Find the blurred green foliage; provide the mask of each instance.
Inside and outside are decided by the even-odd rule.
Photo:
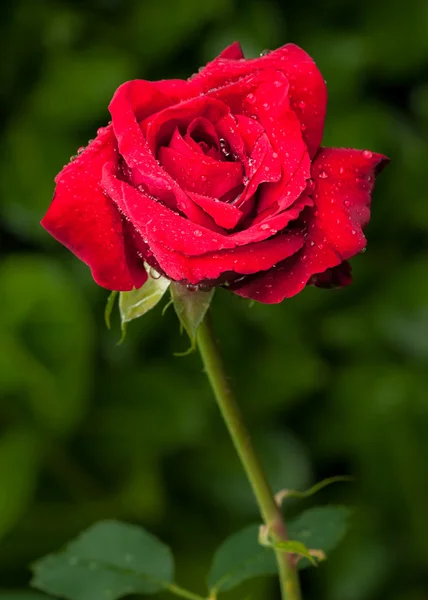
[[[54,175],[108,118],[107,105],[116,87],[128,78],[187,77],[233,39],[240,39],[248,56],[293,40],[313,55],[328,82],[330,101],[324,144],[367,148],[390,155],[392,163],[380,178],[375,193],[367,254],[353,260],[355,283],[341,292],[310,289],[278,306],[252,306],[224,290],[215,295],[214,316],[231,378],[275,488],[303,488],[328,475],[353,473],[357,482],[333,486],[319,493],[319,501],[358,505],[357,526],[325,565],[302,576],[306,600],[422,600],[428,598],[428,390],[428,188],[426,184],[428,145],[428,2],[409,0],[404,5],[383,0],[308,2],[288,6],[280,0],[128,0],[17,0],[3,5],[0,25],[2,56],[0,175],[1,211],[0,234],[0,539],[0,598],[36,598],[11,594],[27,585],[29,562],[59,546],[95,520],[111,517],[140,522],[169,543],[178,557],[178,577],[182,584],[201,591],[213,551],[226,536],[255,519],[256,508],[203,375],[198,355],[174,359],[173,352],[186,348],[171,308],[162,319],[161,308],[130,326],[126,343],[118,348],[119,329],[107,332],[102,317],[108,293],[93,284],[88,270],[43,231],[38,223],[52,196]],[[259,580],[229,597],[260,599],[275,596],[274,582]],[[300,501],[291,501],[291,514]]]

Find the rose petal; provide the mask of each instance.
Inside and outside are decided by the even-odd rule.
[[[232,247],[236,245],[231,239],[205,227],[198,225],[174,211],[166,207],[155,199],[117,178],[114,164],[110,163],[105,165],[103,170],[102,183],[106,192],[112,199],[126,218],[129,219],[144,240],[152,249],[153,243],[159,242],[171,249],[191,255],[196,255]]]
[[[214,97],[228,104],[234,114],[252,118],[262,125],[270,144],[269,151],[267,158],[270,164],[264,164],[264,178],[271,168],[276,166],[278,172],[273,176],[260,180],[276,182],[263,186],[260,191],[259,210],[263,211],[275,202],[279,203],[286,196],[286,204],[280,208],[285,208],[301,195],[306,186],[306,182],[310,177],[310,161],[306,145],[302,138],[301,125],[296,115],[290,107],[289,96],[289,84],[285,76],[280,72],[271,68],[260,72],[218,89],[208,92]],[[282,167],[282,174],[278,171]],[[249,195],[253,193],[252,187]]]
[[[195,118],[199,117],[207,120],[214,125],[229,112],[228,106],[216,99],[205,96],[199,96],[161,110],[141,124],[142,129],[146,136],[147,142],[154,156],[161,145],[166,145],[169,141],[176,127],[186,130]]]
[[[257,242],[272,236],[281,231],[293,221],[297,219],[306,206],[313,206],[313,201],[309,196],[303,195],[289,209],[281,213],[266,217],[261,221],[257,222],[245,229],[230,236],[238,245],[243,245],[248,243]]]
[[[327,103],[327,92],[325,82],[314,61],[305,51],[293,44],[288,44],[259,58],[233,61],[226,59],[221,55],[211,62],[189,81],[190,85],[200,92],[207,92],[212,89],[224,86],[225,81],[231,82],[255,72],[273,69],[281,71],[287,78],[290,84],[289,94],[291,105],[297,116],[302,126],[302,135],[312,158],[321,144]]]
[[[321,288],[329,288],[327,289],[349,286],[352,282],[351,266],[349,262],[345,261],[333,268],[330,268],[323,272],[313,275],[308,282],[309,285],[314,285]]]
[[[242,165],[238,162],[221,162],[206,156],[198,155],[194,154],[185,156],[170,148],[164,147],[160,147],[158,154],[158,158],[160,163],[169,174],[180,186],[184,190],[198,193],[213,198],[219,199],[230,190],[238,186],[242,183],[243,175]]]
[[[316,205],[313,210],[309,209],[306,220],[308,233],[305,247],[293,257],[284,261],[276,268],[266,273],[252,277],[237,286],[234,291],[241,296],[248,297],[267,303],[277,303],[300,292],[314,274],[318,274],[337,266],[363,249],[366,243],[362,230],[369,217],[369,209],[374,182],[374,176],[384,167],[388,160],[385,156],[367,151],[348,149],[325,148],[320,150],[313,164],[313,175],[315,182],[314,200]]]
[[[231,60],[239,60],[244,58],[244,54],[242,50],[241,46],[239,42],[235,41],[221,52],[218,58],[226,59]]]
[[[227,229],[232,229],[236,227],[243,214],[236,206],[220,200],[192,192],[188,192],[193,201],[199,206],[208,214],[209,214],[220,227]]]
[[[149,94],[159,93],[156,89],[154,93],[147,81],[136,80],[124,84],[117,90],[109,106],[112,117],[112,122],[120,153],[131,170],[132,183],[137,187],[142,185],[146,192],[171,208],[180,210],[195,223],[216,230],[214,221],[208,217],[206,213],[196,205],[192,201],[171,176],[163,170],[150,150],[144,136],[138,121],[138,114],[145,114],[149,110],[146,104],[153,97]],[[156,96],[156,100],[167,102],[172,101],[166,97],[160,98]]]
[[[131,242],[126,240],[122,218],[114,203],[106,197],[100,183],[102,169],[105,162],[116,160],[116,145],[111,126],[103,129],[92,143],[76,158],[59,173],[55,180],[57,184],[53,200],[41,223],[50,234],[90,267],[95,281],[100,285],[109,289],[125,291],[143,285],[147,278],[143,262],[128,246]]]
[[[275,264],[296,253],[304,245],[304,237],[300,231],[282,233],[275,238],[229,250],[224,250],[217,253],[209,253],[199,256],[189,256],[182,253],[172,251],[159,243],[151,245],[159,265],[172,279],[188,283],[195,284],[211,280],[215,280],[225,273],[233,280],[237,274],[251,274],[269,269]]]

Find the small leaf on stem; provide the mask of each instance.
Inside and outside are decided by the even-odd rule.
[[[287,524],[287,530],[289,538],[300,541],[305,544],[307,548],[321,549],[327,554],[338,545],[346,533],[349,527],[349,521],[352,514],[352,510],[344,506],[329,506],[316,507],[309,509]],[[306,559],[298,562],[298,568],[301,569],[310,566],[310,562]]]
[[[312,555],[310,550],[301,542],[293,540],[285,540],[287,541],[276,542],[272,542],[271,545],[272,548],[281,550],[287,553],[295,554],[299,556],[307,558],[315,567],[318,563]]]
[[[252,525],[234,534],[224,541],[215,553],[208,578],[208,583],[211,595],[215,596],[219,593],[231,590],[247,580],[259,576],[277,574],[277,566],[273,546],[304,558],[297,562],[297,568],[302,569],[325,559],[325,553],[330,551],[340,542],[348,527],[351,510],[342,506],[323,506],[310,509],[287,523],[287,529],[289,540],[272,544],[263,525],[261,538],[259,525]],[[258,540],[269,544],[269,546],[261,545]]]
[[[231,536],[222,543],[215,553],[208,577],[208,583],[210,590],[210,595],[231,590],[246,580],[263,575],[273,575],[277,573],[276,559],[272,549],[260,545],[258,541],[259,531],[259,525],[251,525]]]
[[[194,290],[176,282],[171,282],[171,296],[175,310],[180,321],[181,326],[185,329],[191,341],[191,345],[186,354],[194,350],[196,346],[196,337],[197,331],[204,318],[212,300],[214,293],[214,288],[208,291]]]
[[[119,307],[121,318],[122,337],[121,342],[125,338],[126,324],[130,321],[142,316],[152,309],[160,301],[170,284],[169,280],[161,276],[153,278],[154,269],[150,269],[148,279],[141,288],[132,290],[128,292],[121,292],[119,299]]]
[[[111,326],[111,315],[118,292],[116,291],[112,291],[109,296],[106,305],[104,315],[106,325],[109,330],[110,330]]]

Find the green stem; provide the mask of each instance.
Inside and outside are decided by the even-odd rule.
[[[229,385],[218,349],[207,316],[198,329],[198,346],[206,372],[219,407],[256,498],[264,522],[275,541],[284,541],[288,538],[281,511],[276,503],[271,489],[259,460],[255,452],[248,432],[245,426],[238,406]],[[300,586],[296,570],[291,555],[278,549],[276,552],[282,595],[283,600],[301,600]]]
[[[168,584],[167,589],[169,591],[174,594],[183,598],[185,598],[188,600],[204,600],[206,599],[199,595],[189,591],[175,584]]]

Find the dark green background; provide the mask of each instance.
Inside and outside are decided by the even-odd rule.
[[[328,475],[355,474],[355,484],[339,484],[319,494],[315,501],[353,504],[359,508],[354,531],[325,565],[304,575],[305,600],[422,600],[428,598],[428,395],[428,264],[427,245],[428,215],[428,2],[379,0],[304,2],[288,7],[279,0],[158,0],[154,2],[107,0],[57,2],[22,0],[3,5],[1,20],[1,133],[0,398],[0,589],[23,589],[28,579],[27,565],[35,558],[54,549],[90,523],[107,516],[142,523],[171,544],[178,559],[178,581],[204,594],[204,580],[213,550],[226,535],[257,518],[256,508],[205,380],[198,355],[175,359],[172,352],[187,348],[171,308],[162,319],[160,308],[131,326],[125,345],[116,346],[119,330],[106,331],[102,316],[107,293],[92,282],[88,269],[40,229],[39,221],[51,199],[55,173],[109,118],[106,107],[117,85],[130,78],[187,77],[234,39],[240,39],[248,56],[293,40],[314,56],[328,83],[330,99],[324,144],[372,149],[390,155],[392,163],[379,179],[374,198],[367,253],[353,260],[355,283],[341,292],[310,289],[278,306],[253,305],[222,290],[215,296],[214,316],[230,376],[275,488],[307,486]],[[275,582],[261,580],[230,595],[239,599],[276,598]]]

